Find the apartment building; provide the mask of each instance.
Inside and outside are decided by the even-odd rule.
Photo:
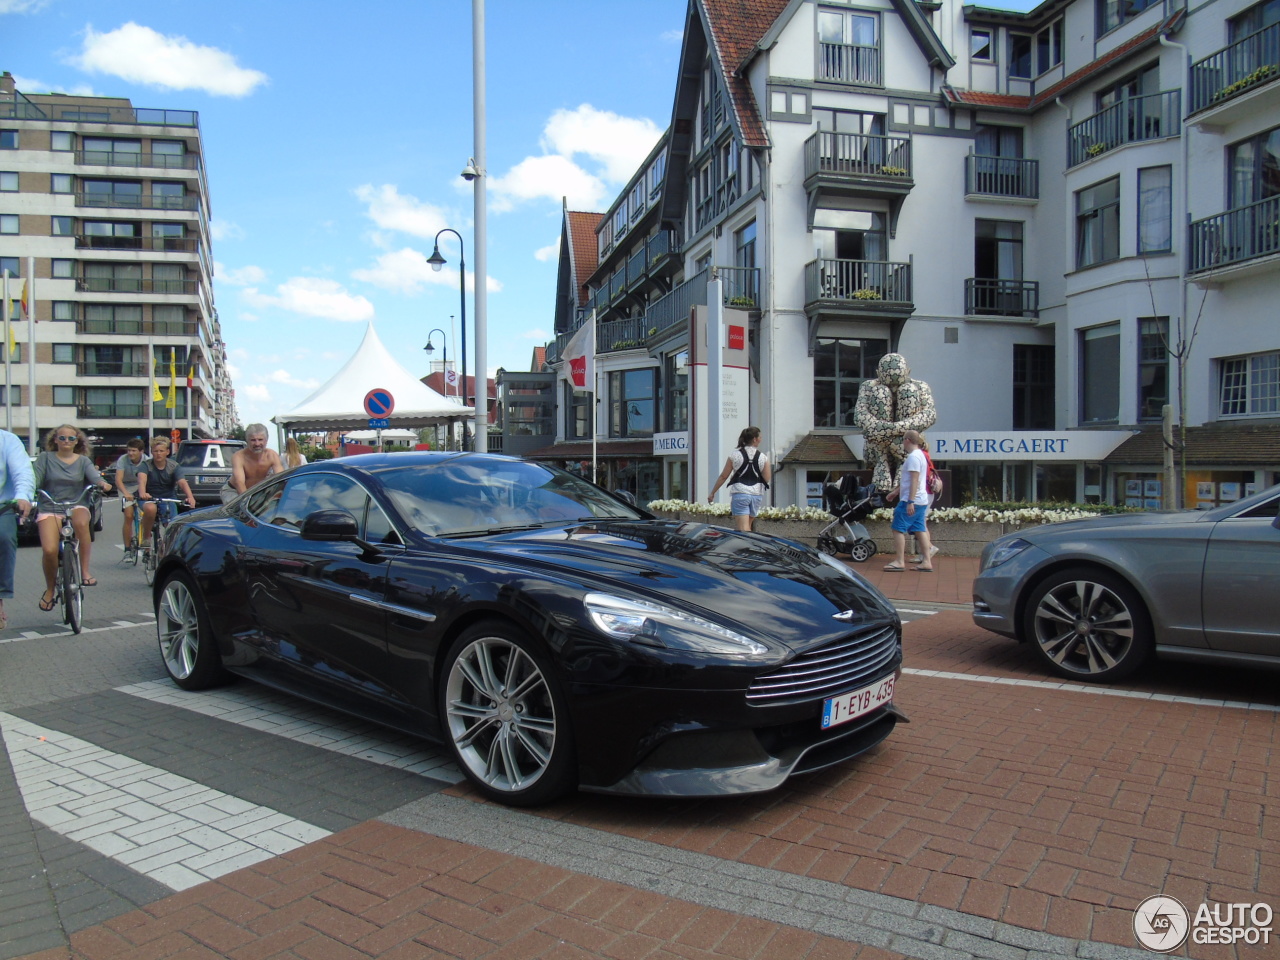
[[[225,436],[238,425],[226,354],[213,297],[209,195],[198,118],[194,111],[136,108],[125,98],[23,94],[7,72],[0,79],[0,266],[10,271],[12,291],[28,283],[35,317],[34,396],[30,388],[31,357],[26,338],[12,358],[12,430],[26,438],[33,404],[39,436],[61,423],[75,423],[91,434],[100,461],[116,456],[131,437],[170,434],[183,438]],[[176,384],[173,407],[166,406],[171,381]],[[153,380],[166,398],[154,401]]]
[[[704,497],[727,450],[709,451],[704,328],[722,331],[721,443],[732,444],[738,422],[759,424],[779,468],[772,493],[777,504],[812,502],[821,482],[860,465],[861,440],[850,418],[859,387],[884,353],[898,350],[933,391],[939,415],[929,437],[960,498],[1100,500],[1152,507],[1163,498],[1161,412],[1170,403],[1187,424],[1185,504],[1206,506],[1280,480],[1280,329],[1273,306],[1280,266],[1280,0],[1201,3],[1048,0],[1026,14],[922,0],[690,0],[667,135],[608,210],[565,213],[555,341],[547,355],[559,372],[557,443],[539,455],[573,464],[593,431],[599,447],[626,444],[606,462],[607,480],[641,496]],[[595,412],[570,386],[563,351],[580,325],[595,320],[600,400]]]

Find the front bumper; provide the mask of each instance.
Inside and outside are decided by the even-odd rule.
[[[1050,555],[1036,545],[1031,545],[997,567],[983,569],[973,581],[972,616],[975,625],[1010,638],[1021,639],[1018,621],[1018,604],[1023,589],[1037,569],[1052,559]]]

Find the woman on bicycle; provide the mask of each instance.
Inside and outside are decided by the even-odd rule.
[[[89,449],[85,433],[73,425],[65,424],[49,432],[34,467],[36,489],[45,491],[54,501],[72,501],[83,495],[85,486],[98,486],[104,493],[112,488],[101,476],[88,455]],[[47,588],[39,601],[40,609],[47,612],[54,608],[61,521],[60,514],[43,511],[44,502],[37,505],[37,522],[43,554],[42,562]],[[90,532],[91,512],[87,505],[80,504],[71,509],[71,520],[78,541],[82,586],[95,586],[97,582],[90,572]]]
[[[152,527],[156,521],[158,508],[169,508],[171,504],[156,504],[153,499],[176,498],[176,493],[181,492],[189,508],[195,508],[194,496],[179,464],[169,459],[170,442],[163,438],[153,438],[151,445],[152,459],[140,465],[137,474],[138,483],[137,498],[143,502],[142,539],[144,558],[150,549]]]

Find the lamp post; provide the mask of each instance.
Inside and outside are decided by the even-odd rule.
[[[447,342],[447,335],[441,328],[433,328],[428,335],[428,342],[423,349],[427,354],[429,358],[434,353],[434,344],[431,342],[433,334],[439,332],[442,337],[442,355],[443,369],[442,378],[447,396],[448,390]]]
[[[442,228],[435,236],[433,253],[427,260],[433,271],[439,272],[447,262],[439,251],[439,238],[441,234],[451,233],[458,239],[460,247],[459,262],[460,286],[460,302],[461,332],[460,338],[461,356],[461,394],[463,406],[466,406],[467,372],[466,349],[466,305],[465,282],[465,246],[461,235],[451,228]],[[468,449],[468,437],[464,420],[463,449]]]

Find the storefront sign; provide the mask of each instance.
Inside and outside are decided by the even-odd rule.
[[[658,456],[665,456],[686,455],[689,451],[689,432],[657,433],[653,435],[653,455]]]
[[[933,459],[952,461],[1057,461],[1090,462],[1102,460],[1132,435],[1132,431],[1067,430],[1063,431],[969,431],[965,432],[931,431],[925,433]],[[861,435],[847,435],[844,440],[856,457],[862,459],[863,439]]]

